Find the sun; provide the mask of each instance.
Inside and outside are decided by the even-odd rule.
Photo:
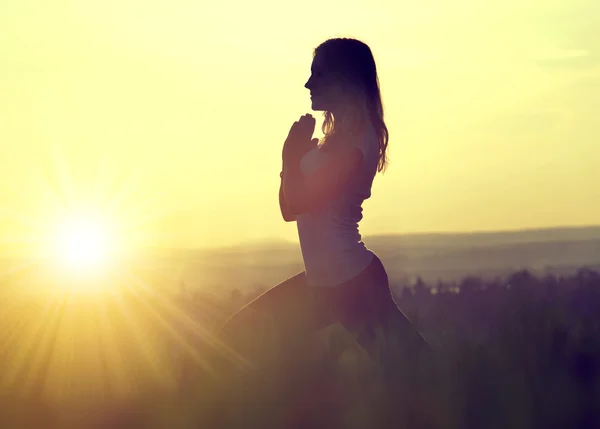
[[[67,266],[73,269],[85,269],[95,267],[106,261],[107,255],[110,247],[107,233],[101,224],[89,219],[76,219],[63,223],[59,228],[57,232],[57,250],[59,259]]]
[[[65,219],[58,224],[54,235],[53,252],[55,261],[70,272],[87,273],[100,270],[106,266],[115,252],[114,234],[110,227],[109,223],[98,218],[83,216],[73,216]]]

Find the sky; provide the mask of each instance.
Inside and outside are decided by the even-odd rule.
[[[355,37],[369,44],[377,61],[387,125],[390,133],[388,172],[375,178],[372,198],[364,203],[363,235],[426,232],[464,232],[597,224],[600,220],[600,133],[600,4],[595,0],[476,1],[472,0],[384,1],[312,0],[291,4],[274,0],[203,2],[189,0],[21,1],[0,3],[0,248],[18,247],[34,241],[69,209],[111,214],[130,241],[158,247],[213,247],[266,239],[297,240],[296,224],[283,222],[278,208],[278,193],[282,144],[292,123],[311,109],[305,83],[309,76],[313,48],[329,37]],[[322,113],[314,112],[319,137]]]

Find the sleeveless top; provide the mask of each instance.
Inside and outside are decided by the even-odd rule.
[[[307,284],[313,286],[333,286],[346,282],[359,274],[372,262],[374,255],[362,241],[358,226],[362,216],[362,202],[371,196],[371,188],[377,169],[379,150],[378,140],[373,126],[369,123],[363,137],[352,143],[362,151],[364,159],[358,172],[341,190],[337,197],[324,205],[296,216],[298,233],[302,255],[304,262]],[[322,148],[318,147],[305,154],[300,162],[300,167],[304,175],[308,176],[316,171],[329,156]]]

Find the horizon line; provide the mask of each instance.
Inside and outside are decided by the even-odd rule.
[[[560,230],[572,230],[593,229],[600,228],[600,224],[592,224],[590,225],[563,225],[548,227],[529,227],[513,229],[485,230],[461,231],[414,232],[396,232],[372,234],[360,234],[364,238],[399,236],[445,236],[499,234],[521,233]],[[186,246],[165,248],[165,250],[212,250],[241,247],[272,242],[276,243],[297,244],[297,241],[292,241],[282,238],[272,237],[261,239],[247,240],[237,243],[229,245],[203,246],[190,247]]]

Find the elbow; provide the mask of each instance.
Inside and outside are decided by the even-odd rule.
[[[288,192],[285,199],[286,203],[286,210],[290,215],[295,216],[303,212],[303,202],[300,196],[297,192]]]
[[[286,205],[287,211],[291,216],[295,216],[300,213],[298,205],[297,200],[292,198],[289,198]]]
[[[294,213],[292,213],[288,204],[280,205],[280,209],[282,217],[285,222],[292,222],[296,220],[296,217]]]
[[[286,207],[285,209],[283,208],[282,208],[281,212],[283,220],[286,222],[292,222],[296,220],[296,216]]]

